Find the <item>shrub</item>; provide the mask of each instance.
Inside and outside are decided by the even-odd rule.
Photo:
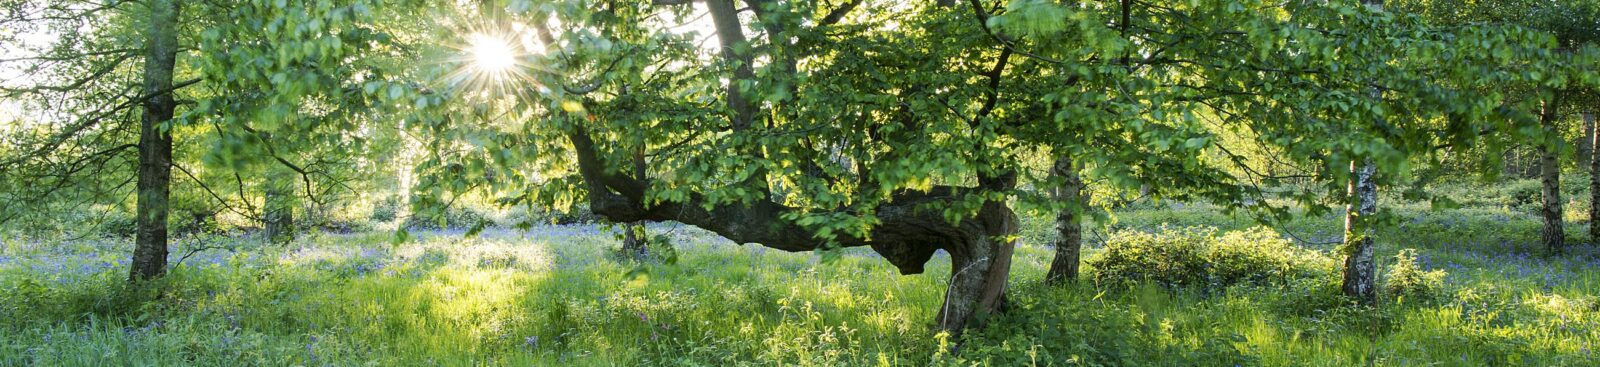
[[[1179,229],[1163,228],[1154,232],[1122,231],[1111,233],[1104,252],[1093,255],[1087,262],[1093,270],[1091,277],[1097,284],[1120,287],[1149,282],[1168,288],[1199,287],[1204,290],[1216,290],[1235,285],[1289,285],[1305,279],[1315,280],[1334,276],[1337,262],[1321,252],[1296,246],[1272,230],[1264,227],[1218,234],[1216,229],[1208,227],[1188,227]]]
[[[370,218],[373,222],[389,222],[394,220],[399,213],[401,204],[398,196],[388,196],[376,203],[373,207]]]
[[[438,229],[462,229],[471,228],[481,225],[492,225],[496,223],[489,214],[473,208],[450,207],[443,210],[420,211],[415,213],[405,221],[405,228]]]
[[[525,206],[512,207],[507,213],[503,224],[514,226],[552,224],[585,224],[603,222],[601,218],[590,211],[586,205],[576,205],[565,211],[542,209],[530,209]]]
[[[1542,185],[1538,180],[1528,179],[1525,179],[1512,182],[1500,188],[1501,203],[1512,208],[1521,209],[1528,209],[1537,208],[1540,203],[1542,192]]]
[[[1442,270],[1426,270],[1417,262],[1417,250],[1408,248],[1400,251],[1396,256],[1396,262],[1387,275],[1385,281],[1384,288],[1391,296],[1429,301],[1437,299],[1441,293],[1446,272]]]

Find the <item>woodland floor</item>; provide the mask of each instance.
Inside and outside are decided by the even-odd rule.
[[[1234,288],[1218,293],[1142,287],[1129,290],[1101,289],[1089,283],[1047,288],[1038,284],[1054,252],[1047,244],[1048,222],[1029,220],[1012,270],[1012,312],[989,319],[952,353],[955,340],[932,334],[930,325],[943,293],[948,258],[938,256],[925,275],[902,276],[872,253],[853,248],[836,257],[736,245],[688,227],[658,224],[651,231],[670,234],[679,254],[671,263],[636,265],[607,258],[617,239],[599,226],[544,226],[529,230],[493,229],[473,238],[459,231],[414,232],[414,238],[395,244],[393,231],[308,235],[287,246],[261,246],[252,238],[212,239],[225,247],[198,252],[174,267],[164,283],[140,290],[122,287],[130,239],[55,240],[0,239],[0,365],[1047,365],[1493,365],[1600,366],[1600,253],[1583,243],[1559,257],[1546,257],[1527,244],[1538,237],[1532,218],[1483,209],[1416,215],[1383,238],[1379,255],[1388,264],[1400,247],[1418,248],[1423,267],[1447,270],[1445,298],[1427,303],[1390,298],[1376,308],[1318,305],[1338,290],[1332,282],[1296,288]],[[1094,242],[1107,228],[1144,229],[1196,224],[1238,229],[1250,224],[1197,207],[1119,212],[1115,224],[1095,226],[1085,256],[1101,251]],[[1335,219],[1291,223],[1302,239],[1338,233]],[[179,241],[174,261],[186,254],[187,243]]]

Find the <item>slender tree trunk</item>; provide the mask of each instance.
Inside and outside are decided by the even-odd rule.
[[[1528,177],[1524,162],[1525,158],[1523,153],[1524,147],[1519,144],[1513,147],[1507,152],[1511,155],[1507,162],[1507,176],[1514,179],[1523,179]]]
[[[1342,293],[1364,304],[1374,304],[1376,300],[1376,272],[1374,260],[1375,242],[1373,238],[1372,223],[1377,210],[1377,196],[1375,180],[1376,166],[1369,157],[1359,162],[1353,161],[1349,164],[1351,176],[1347,188],[1347,199],[1351,201],[1346,207],[1344,246],[1343,250],[1345,257],[1343,273]],[[1375,11],[1383,11],[1383,0],[1364,0],[1363,3]],[[1371,93],[1374,99],[1381,99],[1381,91],[1374,87]]]
[[[269,179],[266,185],[264,210],[264,224],[265,236],[269,243],[276,244],[285,244],[293,240],[295,236],[294,221],[294,203],[292,191],[286,187],[286,182],[278,178]]]
[[[174,0],[154,0],[147,2],[151,17],[148,22],[143,90],[144,100],[140,132],[136,211],[137,230],[133,257],[130,272],[130,280],[140,280],[158,277],[164,274],[167,260],[167,220],[169,208],[169,188],[171,172],[171,156],[172,138],[169,123],[174,115],[175,103],[171,93],[177,46],[175,26],[178,18],[179,6]]]
[[[1589,160],[1589,244],[1600,244],[1600,149],[1590,149],[1589,155],[1584,155],[1583,159]],[[1600,128],[1595,125],[1595,112],[1587,112],[1584,116],[1584,125],[1589,131],[1589,147],[1600,147]]]
[[[1541,212],[1544,222],[1542,237],[1547,251],[1553,254],[1560,253],[1564,248],[1564,233],[1562,201],[1560,189],[1560,168],[1557,155],[1559,151],[1561,139],[1553,135],[1558,133],[1556,120],[1562,96],[1560,91],[1556,91],[1544,107],[1541,123],[1546,133],[1552,136],[1537,147],[1540,155],[1540,174],[1542,189],[1542,201]]]
[[[1045,279],[1046,284],[1056,284],[1077,279],[1079,271],[1082,236],[1081,212],[1087,203],[1082,194],[1083,184],[1079,175],[1070,158],[1059,157],[1052,168],[1052,174],[1064,178],[1065,184],[1056,191],[1056,200],[1066,203],[1069,207],[1059,211],[1056,218],[1058,238],[1055,244],[1056,253]]]
[[[1347,214],[1345,220],[1345,259],[1342,289],[1345,295],[1356,299],[1363,304],[1371,304],[1376,301],[1375,284],[1374,241],[1372,237],[1371,222],[1377,210],[1377,199],[1376,186],[1373,179],[1376,172],[1376,166],[1368,159],[1358,166],[1355,162],[1350,163],[1352,176],[1347,189],[1352,203],[1347,205]]]
[[[1584,113],[1582,116],[1584,122],[1583,129],[1584,135],[1581,139],[1578,145],[1578,162],[1583,162],[1593,155],[1593,150],[1594,146],[1593,141],[1595,137],[1594,129],[1595,127],[1593,116],[1591,113]],[[1584,169],[1588,167],[1582,167],[1580,163],[1580,169]]]

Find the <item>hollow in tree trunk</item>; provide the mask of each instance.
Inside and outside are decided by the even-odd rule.
[[[1062,157],[1055,162],[1051,173],[1064,179],[1064,185],[1056,190],[1055,199],[1068,205],[1057,213],[1056,226],[1058,237],[1055,244],[1056,254],[1046,275],[1045,282],[1050,285],[1077,279],[1079,273],[1082,235],[1081,213],[1087,203],[1082,193],[1083,183],[1070,158]]]
[[[171,93],[177,46],[175,26],[178,18],[179,5],[173,0],[153,0],[147,4],[150,14],[146,36],[143,91],[143,110],[140,127],[138,174],[136,184],[136,223],[135,248],[132,260],[129,279],[135,281],[159,277],[164,274],[167,260],[169,193],[171,173],[172,139],[170,122],[173,118],[176,105]]]

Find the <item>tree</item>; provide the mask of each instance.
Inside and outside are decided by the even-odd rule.
[[[1023,187],[1068,187],[1069,177],[1026,164],[1038,151],[1081,164],[1083,174],[1114,189],[1151,188],[1151,195],[1171,199],[1209,199],[1229,207],[1285,215],[1288,209],[1263,200],[1257,182],[1281,179],[1253,174],[1243,158],[1216,145],[1216,129],[1249,129],[1298,161],[1334,167],[1367,160],[1398,174],[1404,160],[1437,144],[1437,116],[1485,116],[1492,105],[1447,84],[1429,83],[1425,72],[1442,61],[1453,78],[1480,60],[1452,53],[1449,58],[1412,55],[1466,47],[1449,40],[1456,36],[1343,4],[1302,4],[1313,16],[1285,16],[1272,2],[1223,0],[1165,6],[1130,2],[1067,4],[1043,1],[900,6],[864,1],[829,7],[806,2],[748,1],[751,18],[740,18],[739,6],[727,0],[704,1],[611,2],[595,8],[578,2],[510,2],[484,6],[489,34],[515,33],[493,24],[523,23],[544,51],[520,59],[510,76],[483,73],[443,89],[411,89],[402,100],[415,100],[418,135],[432,138],[421,187],[436,197],[477,187],[505,195],[508,203],[564,206],[583,199],[592,211],[613,221],[676,221],[710,230],[734,241],[793,251],[829,251],[841,247],[868,246],[906,274],[921,273],[937,251],[951,254],[950,288],[935,323],[956,333],[984,314],[1002,309],[1016,220],[1011,203],[1057,210],[1071,205]],[[672,32],[672,20],[645,15],[666,11],[683,19],[703,8],[718,45],[714,54],[701,53],[690,35]],[[1326,182],[1349,182],[1355,171],[1327,170]],[[1401,120],[1389,116],[1437,106],[1455,106]],[[455,76],[468,66],[444,65],[430,73]],[[643,175],[630,167],[640,152],[648,158]],[[1462,124],[1443,128],[1475,131],[1484,125]],[[1418,127],[1395,131],[1387,126],[1412,122]],[[1302,195],[1303,203],[1322,205],[1318,196]],[[1369,92],[1376,86],[1386,92],[1378,99]],[[1352,30],[1330,26],[1355,22]]]
[[[1342,251],[1345,257],[1341,289],[1344,294],[1366,304],[1374,303],[1376,296],[1376,268],[1374,262],[1375,246],[1370,223],[1361,223],[1377,213],[1377,191],[1374,178],[1377,168],[1370,158],[1365,158],[1359,161],[1352,160],[1350,164],[1351,176],[1346,195],[1351,203],[1347,205],[1344,226],[1344,242]],[[1363,0],[1363,4],[1378,12],[1383,12],[1383,0]],[[1374,87],[1371,93],[1375,99],[1382,99],[1382,91]],[[1380,58],[1377,62],[1387,62]]]
[[[360,142],[347,133],[360,127],[353,118],[370,93],[350,83],[375,75],[370,68],[357,68],[361,51],[386,43],[384,36],[363,25],[372,16],[367,2],[349,2],[336,6],[330,2],[220,2],[180,3],[164,1],[87,3],[72,1],[23,4],[3,20],[7,25],[59,35],[49,46],[6,48],[29,56],[0,61],[0,65],[29,71],[32,77],[20,85],[0,85],[5,98],[29,102],[28,110],[40,116],[68,116],[67,124],[42,123],[11,140],[0,161],[7,184],[0,186],[0,197],[24,198],[0,210],[0,222],[63,203],[118,203],[127,193],[125,184],[135,182],[136,245],[129,279],[138,280],[161,276],[166,267],[173,170],[179,171],[218,205],[255,220],[262,217],[246,194],[246,178],[261,182],[263,162],[293,171],[305,197],[315,201],[341,189],[352,169],[334,163],[360,156],[347,153]],[[199,158],[207,167],[174,160],[174,145],[206,152]],[[237,183],[239,197],[234,200],[212,189],[226,182]],[[124,151],[138,149],[137,165],[125,164]],[[316,157],[301,165],[291,151]],[[142,74],[124,64],[143,60]],[[284,116],[292,114],[300,124],[282,124]],[[272,143],[272,134],[295,137]]]
[[[1519,120],[1533,121],[1537,129],[1516,134],[1511,139],[1532,143],[1536,148],[1541,191],[1542,242],[1548,252],[1559,253],[1565,246],[1562,200],[1560,196],[1560,155],[1564,147],[1559,124],[1564,110],[1572,98],[1587,99],[1593,89],[1592,73],[1580,70],[1593,64],[1595,48],[1600,35],[1600,4],[1590,0],[1549,2],[1527,0],[1483,2],[1400,0],[1401,6],[1440,24],[1453,25],[1481,23],[1513,27],[1536,34],[1540,39],[1514,44],[1515,48],[1495,52],[1515,54],[1516,61],[1502,64],[1505,69],[1520,73],[1503,85],[1495,86],[1493,92],[1509,94],[1513,97],[1502,107],[1513,109]]]
[[[1058,283],[1077,279],[1079,270],[1082,241],[1082,213],[1088,201],[1085,197],[1082,179],[1073,164],[1070,157],[1059,157],[1052,167],[1052,173],[1066,182],[1055,193],[1055,199],[1068,203],[1078,203],[1079,207],[1059,210],[1055,219],[1058,238],[1055,243],[1056,253],[1045,278],[1047,283]]]
[[[176,26],[180,9],[179,4],[170,0],[152,0],[147,5],[150,14],[145,46],[146,50],[143,93],[144,97],[139,142],[139,165],[137,185],[137,232],[130,279],[136,280],[154,278],[164,274],[167,260],[167,215],[172,153],[172,122],[176,106],[172,95],[174,70],[178,51]]]

